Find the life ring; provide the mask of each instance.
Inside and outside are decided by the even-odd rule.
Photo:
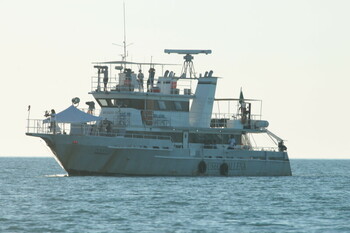
[[[206,163],[202,160],[203,161],[199,162],[198,167],[198,173],[201,174],[205,174],[207,168]]]
[[[220,166],[220,175],[225,176],[229,175],[228,174],[228,172],[229,168],[227,163],[222,163]]]

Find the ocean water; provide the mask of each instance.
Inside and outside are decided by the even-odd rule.
[[[0,232],[199,232],[350,232],[350,160],[291,160],[293,176],[289,177],[68,177],[53,158],[0,158]]]

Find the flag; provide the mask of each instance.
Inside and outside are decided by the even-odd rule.
[[[241,105],[244,101],[244,95],[243,97],[242,87],[241,89],[239,98],[239,102]]]

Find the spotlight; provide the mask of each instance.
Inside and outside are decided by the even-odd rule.
[[[81,100],[77,97],[73,97],[75,98],[72,98],[72,104],[78,106],[80,101]]]

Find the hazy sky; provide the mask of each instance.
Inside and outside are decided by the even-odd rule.
[[[350,96],[350,64],[350,1],[330,0],[265,0],[240,1],[232,0],[212,1],[168,0],[126,0],[127,41],[132,44],[129,48],[129,60],[147,62],[152,58],[154,62],[182,63],[181,56],[163,54],[164,48],[199,49],[212,49],[213,54],[195,56],[195,68],[198,73],[212,69],[220,78],[216,97],[238,97],[241,86],[246,98],[263,99],[263,117],[270,122],[270,130],[286,140],[290,158],[350,158],[349,148],[350,114],[349,104]],[[25,136],[27,112],[27,105],[32,105],[31,118],[43,118],[44,111],[53,108],[59,111],[69,106],[73,97],[79,96],[83,103],[93,99],[87,93],[90,89],[90,78],[96,73],[90,62],[119,59],[123,49],[111,43],[121,44],[123,40],[123,1],[89,1],[85,0],[37,1],[0,0],[0,26],[1,102],[1,113],[2,131],[0,156],[47,156],[51,153],[40,139]]]

